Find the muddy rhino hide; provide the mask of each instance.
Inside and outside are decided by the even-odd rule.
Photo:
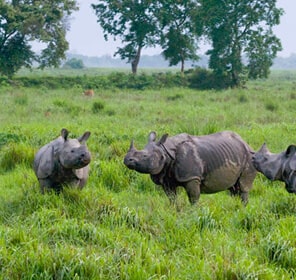
[[[203,165],[202,161],[199,156],[197,150],[197,146],[190,137],[186,137],[187,139],[177,145],[173,143],[165,143],[164,146],[167,151],[172,159],[173,160],[172,169],[170,173],[174,174],[176,180],[180,183],[190,181],[194,179],[201,178],[203,171]]]

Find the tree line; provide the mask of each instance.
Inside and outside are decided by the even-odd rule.
[[[282,49],[280,40],[273,33],[273,27],[279,24],[283,10],[276,6],[277,0],[178,0],[99,0],[91,6],[97,17],[97,22],[103,29],[105,41],[111,37],[121,40],[121,47],[117,48],[115,55],[131,64],[132,73],[136,75],[143,48],[161,46],[162,54],[171,66],[180,64],[183,73],[185,60],[195,61],[199,59],[197,52],[202,41],[207,41],[211,48],[206,52],[209,57],[209,67],[216,79],[224,81],[231,86],[238,86],[247,78],[260,78],[267,77],[273,60],[278,52]],[[78,9],[76,1],[72,0],[43,1],[15,0],[13,1],[1,1],[0,6],[0,74],[11,76],[23,66],[30,67],[34,61],[38,62],[40,67],[53,66],[57,67],[65,56],[68,44],[65,38],[66,32],[69,25],[68,18],[71,13]],[[34,40],[44,43],[46,47],[39,55],[31,51],[30,42]]]
[[[233,86],[239,86],[243,78],[258,78],[267,77],[273,60],[278,52],[282,49],[280,40],[273,33],[272,28],[279,23],[283,10],[276,7],[276,0],[223,0],[184,0],[180,1],[162,0],[153,1],[149,0],[136,1],[132,0],[119,1],[109,0],[102,0],[97,4],[92,5],[99,22],[104,31],[106,41],[111,36],[121,40],[122,46],[117,49],[115,55],[119,55],[123,59],[127,59],[131,64],[132,72],[136,73],[142,50],[147,47],[161,46],[163,56],[168,60],[170,65],[181,63],[181,71],[184,71],[184,61],[189,60],[198,60],[197,51],[201,41],[206,40],[211,46],[207,53],[209,57],[209,65],[217,79],[229,80],[229,84]],[[243,56],[247,58],[246,62],[243,61]]]

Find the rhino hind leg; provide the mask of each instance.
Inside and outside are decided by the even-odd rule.
[[[238,180],[233,186],[228,189],[230,191],[230,195],[233,196],[239,196],[241,194],[240,185],[239,178]]]

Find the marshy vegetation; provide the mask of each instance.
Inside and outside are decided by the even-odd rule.
[[[131,138],[135,140],[135,145],[139,148],[146,144],[148,133],[153,130],[160,136],[165,133],[172,135],[183,132],[194,134],[206,134],[224,130],[234,130],[256,150],[265,142],[273,153],[283,151],[289,144],[296,143],[295,109],[296,105],[296,72],[273,72],[269,79],[249,82],[244,89],[208,90],[201,91],[180,87],[141,90],[112,88],[108,89],[97,88],[93,97],[89,98],[82,95],[84,88],[78,83],[70,88],[31,87],[13,86],[3,83],[0,87],[1,104],[0,141],[0,279],[293,279],[296,275],[296,196],[288,193],[281,182],[271,182],[258,173],[247,207],[243,207],[239,198],[230,197],[227,192],[201,196],[197,206],[191,207],[184,191],[180,188],[176,207],[171,205],[161,188],[154,185],[148,176],[128,170],[123,164],[123,157],[128,149]],[[67,189],[60,195],[51,194],[41,195],[32,167],[33,156],[39,147],[57,137],[63,127],[68,128],[74,138],[86,130],[93,132],[87,144],[92,154],[91,171],[89,180],[84,190]]]

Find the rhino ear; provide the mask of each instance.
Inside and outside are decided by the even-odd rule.
[[[164,134],[158,142],[157,144],[160,145],[160,144],[164,144],[166,141],[168,137],[168,134]]]
[[[295,145],[292,145],[288,146],[288,147],[286,151],[286,156],[289,157],[295,154],[296,150],[296,146]]]
[[[69,134],[69,131],[67,129],[63,128],[61,131],[61,135],[64,139],[66,142]]]
[[[296,147],[295,145],[291,145],[287,148],[286,152],[286,156],[292,159],[289,162],[289,166],[292,170],[296,170],[296,157],[295,155],[296,151]]]
[[[86,131],[83,135],[78,138],[78,141],[82,144],[83,144],[87,141],[91,134],[89,131]]]
[[[54,150],[53,146],[49,146],[43,153],[40,158],[38,167],[37,172],[37,176],[39,179],[43,179],[51,175],[53,171],[54,167]]]
[[[149,144],[151,142],[154,142],[156,139],[156,132],[153,131],[149,133],[148,140]]]

